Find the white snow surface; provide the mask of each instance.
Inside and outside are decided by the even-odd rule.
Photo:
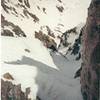
[[[20,82],[22,86],[22,90],[25,91],[25,88],[30,87],[31,89],[30,97],[34,100],[37,94],[42,100],[82,100],[82,98],[80,90],[80,84],[79,79],[75,79],[73,78],[75,71],[80,67],[80,63],[82,62],[70,61],[67,60],[59,54],[51,53],[51,57],[48,51],[38,40],[34,39],[33,40],[28,38],[22,38],[6,37],[2,37],[2,66],[1,75],[4,80],[3,75],[4,73],[9,72],[14,78],[14,80],[12,82],[15,84],[20,84]],[[28,49],[30,52],[25,51],[24,49]]]

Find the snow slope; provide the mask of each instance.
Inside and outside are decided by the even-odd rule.
[[[1,4],[4,5],[4,4],[8,7],[5,7],[7,10],[6,12],[3,6],[2,11],[2,13],[7,20],[12,22],[17,25],[28,34],[25,35],[33,34],[34,32],[35,31],[40,29],[42,25],[43,26],[49,26],[52,31],[56,34],[58,29],[60,30],[58,31],[64,32],[67,30],[72,28],[81,23],[84,23],[86,20],[87,13],[87,9],[91,0],[81,0],[83,1],[77,0],[63,0],[60,4],[58,0],[28,0],[30,5],[30,8],[27,7],[24,3],[25,0],[21,0],[24,1],[21,3],[19,2],[20,0],[2,0],[3,3]],[[35,23],[33,20],[35,19],[33,18],[29,14],[25,14],[25,11],[36,15],[39,19],[39,21]],[[61,14],[56,7],[57,6],[61,6],[65,9],[64,10]],[[44,7],[46,10],[46,15],[42,10]],[[39,8],[39,9],[37,8],[38,6]],[[59,32],[57,33],[61,34]],[[13,10],[14,9],[16,10]],[[8,14],[7,12],[8,11]]]
[[[2,37],[2,71],[2,75],[7,72],[12,73],[10,74],[14,77],[14,81],[11,81],[15,84],[21,83],[22,87],[22,90],[25,91],[25,88],[30,87],[31,87],[31,90],[30,97],[34,100],[37,94],[42,100],[82,100],[80,89],[80,85],[79,80],[74,79],[73,77],[76,70],[76,69],[80,67],[80,63],[78,63],[75,61],[68,61],[60,55],[58,54],[51,54],[52,56],[52,58],[44,46],[37,40],[33,40],[25,38],[18,38],[6,37]],[[27,52],[23,49],[29,49],[30,51],[31,52]],[[38,45],[35,44],[38,43]]]

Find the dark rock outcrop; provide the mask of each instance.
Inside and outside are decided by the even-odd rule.
[[[66,55],[67,56],[69,54],[74,56],[76,58],[73,58],[77,61],[81,59],[81,47],[82,33],[83,28],[84,29],[83,25],[81,25],[70,29],[65,32],[60,36],[57,37],[60,39],[60,43],[58,47],[59,50],[63,48],[67,49],[66,50],[65,56]],[[70,38],[74,38],[71,36],[75,36],[73,41],[69,41]]]
[[[46,15],[46,8],[42,8],[43,11]]]
[[[20,27],[16,25],[11,22],[7,21],[3,15],[1,15],[1,30],[2,28],[1,35],[4,36],[12,36],[13,38],[14,35],[20,37],[26,37],[26,36],[24,32]],[[6,29],[6,27],[11,27],[8,29]],[[11,30],[12,30],[12,31],[11,32]]]
[[[82,56],[83,64],[81,74],[81,89],[83,97],[84,100],[99,100],[99,96],[100,80],[100,0],[92,0],[92,1],[88,10],[88,16],[86,24],[84,29],[82,33],[83,36],[82,41],[83,47]]]
[[[25,5],[29,8],[30,8],[30,5],[28,0],[24,0]]]
[[[13,33],[9,30],[5,29],[7,30],[2,30],[1,35],[4,36],[9,36],[14,37]]]
[[[64,11],[64,7],[62,6],[57,6],[55,7],[59,10],[58,11],[62,13]]]
[[[27,52],[30,53],[30,50],[28,49],[23,49]]]
[[[10,13],[9,12],[8,10],[11,8],[9,7],[5,4],[5,0],[1,0],[1,5],[3,9],[4,9],[6,13]]]
[[[32,100],[28,98],[28,96],[30,92],[30,88],[26,88],[26,90],[24,93],[21,89],[21,84],[16,85],[9,81],[4,81],[2,78],[1,81],[1,100]]]
[[[38,22],[39,22],[39,18],[34,14],[30,12],[26,9],[25,10],[24,8],[23,13],[28,19],[30,15],[31,19],[32,18],[35,23]]]
[[[57,45],[55,41],[53,40],[55,39],[50,38],[50,36],[45,34],[41,31],[37,32],[35,30],[35,38],[39,39],[44,45],[46,47],[53,50],[53,51],[57,51]]]
[[[57,0],[61,3],[63,2],[61,0]]]
[[[49,26],[46,26],[49,37],[50,36],[54,38],[55,38],[55,36],[51,29],[50,30]]]
[[[71,44],[67,42],[69,41],[67,41],[69,37],[70,34],[75,34],[73,35],[78,34],[77,32],[77,28],[75,27],[71,29],[70,29],[63,33],[61,37],[60,38],[61,42],[60,40],[60,45],[58,46],[63,45],[65,47],[69,47],[67,46]],[[81,37],[81,33],[79,37],[80,39]],[[76,39],[76,41],[77,41],[77,40]]]
[[[22,3],[22,0],[17,0],[21,3]]]
[[[14,80],[14,79],[10,73],[8,72],[6,73],[2,76],[6,79],[10,80]]]

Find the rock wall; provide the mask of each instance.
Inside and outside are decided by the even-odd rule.
[[[1,100],[30,100],[32,99],[28,98],[28,94],[30,93],[30,88],[26,88],[26,91],[24,92],[22,92],[21,88],[21,84],[15,85],[11,83],[13,82],[7,81],[3,81],[5,80],[1,79]]]
[[[82,41],[83,46],[82,57],[83,62],[82,66],[81,77],[81,89],[83,97],[84,100],[99,100],[100,98],[99,99],[100,92],[99,94],[100,82],[100,0],[92,0],[92,1],[89,8],[88,9],[88,16],[86,24],[82,33],[83,36]]]

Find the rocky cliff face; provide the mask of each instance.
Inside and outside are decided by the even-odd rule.
[[[9,81],[5,81],[1,79],[1,99],[4,100],[30,100],[28,97],[29,91],[30,93],[30,88],[27,88],[25,93],[23,92],[22,92],[21,88],[21,84],[16,85],[12,84],[13,83]]]
[[[99,94],[100,76],[99,72],[100,74],[100,0],[92,0],[92,1],[88,10],[88,16],[87,21],[85,27],[83,31],[83,52],[82,57],[83,61],[81,75],[81,88],[84,100],[99,100]]]

